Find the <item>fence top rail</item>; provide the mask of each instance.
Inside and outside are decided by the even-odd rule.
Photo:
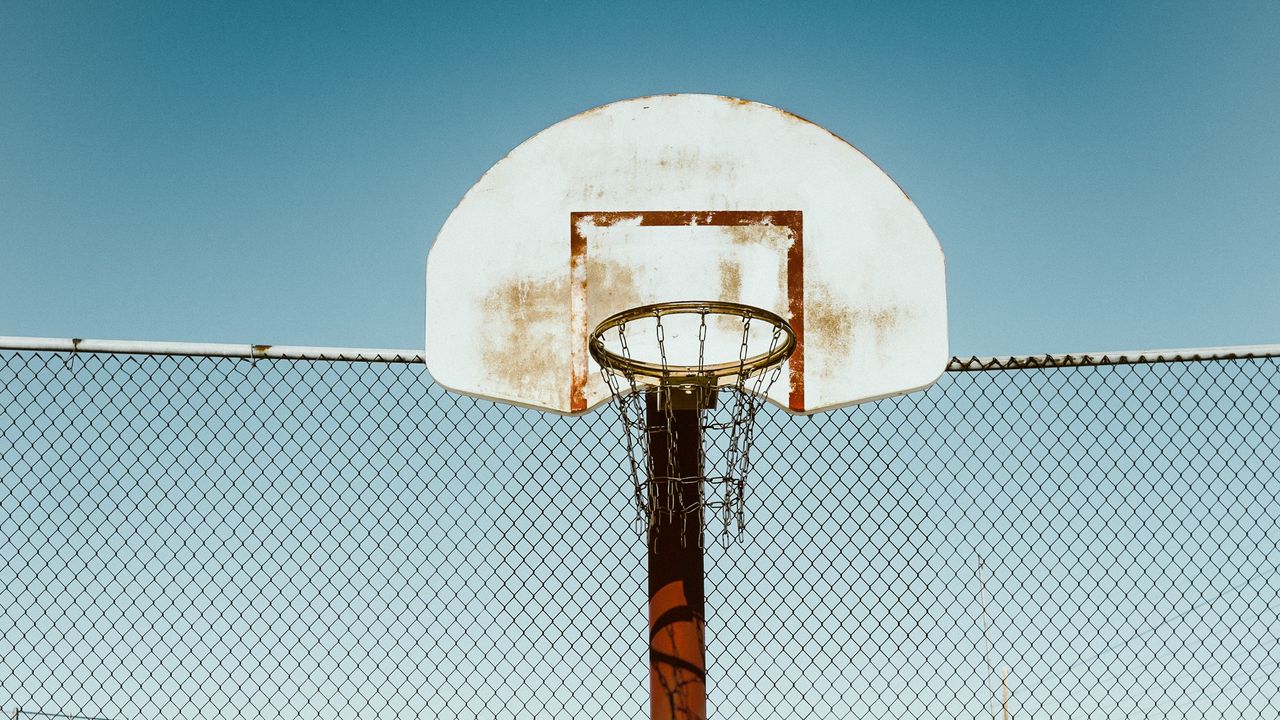
[[[952,372],[966,372],[1119,365],[1250,359],[1280,357],[1280,344],[1192,348],[1135,350],[1033,355],[971,357],[967,358],[953,357],[948,364],[947,371]]]
[[[422,350],[366,348],[348,348],[250,344],[209,343],[51,338],[0,336],[0,350],[78,353],[92,353],[260,359],[392,363],[420,364],[424,362]]]
[[[418,364],[424,363],[424,352],[412,349],[352,348],[247,344],[112,340],[0,336],[0,350],[69,353],[91,353],[318,361]],[[1280,344],[1193,348],[1114,351],[1034,355],[953,357],[946,368],[950,372],[969,372],[1224,360],[1280,357]]]

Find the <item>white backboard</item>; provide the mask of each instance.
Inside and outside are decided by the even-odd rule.
[[[609,314],[638,305],[674,300],[723,300],[752,304],[789,320],[801,342],[768,399],[793,413],[816,412],[921,389],[936,380],[948,362],[944,262],[938,242],[914,204],[890,178],[851,145],[812,123],[768,105],[711,95],[669,95],[628,100],[593,109],[550,127],[519,146],[483,176],[450,215],[430,251],[427,268],[426,362],[436,382],[466,394],[563,413],[585,413],[610,395],[586,349],[588,332]]]

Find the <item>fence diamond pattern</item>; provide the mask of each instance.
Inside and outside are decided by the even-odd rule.
[[[616,419],[609,410],[574,420],[453,396],[433,384],[420,365],[0,352],[0,699],[24,711],[112,718],[641,718],[648,715],[643,543],[636,531]],[[714,718],[999,718],[1005,691],[1012,718],[1280,718],[1280,360],[1272,358],[1050,369],[976,369],[959,362],[928,392],[807,418],[763,412],[744,542],[708,549],[709,711]]]

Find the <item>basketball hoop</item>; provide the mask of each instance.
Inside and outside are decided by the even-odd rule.
[[[944,257],[928,223],[898,185],[857,149],[822,128],[770,105],[713,95],[676,94],[623,100],[578,114],[535,135],[490,168],[447,218],[428,255],[424,360],[435,382],[458,393],[569,415],[581,415],[611,400],[621,415],[641,534],[648,538],[650,720],[706,720],[704,517],[721,515],[724,543],[745,533],[743,503],[757,415],[766,401],[791,414],[817,413],[922,389],[937,381],[948,361]],[[668,162],[682,155],[717,158],[715,163]],[[605,382],[591,376],[593,358]],[[706,298],[696,302],[663,302],[675,298]],[[786,383],[774,387],[786,365]]]
[[[705,509],[719,514],[722,520],[721,538],[726,544],[732,534],[741,539],[745,529],[744,499],[756,416],[796,345],[795,332],[778,314],[747,305],[720,301],[685,301],[644,305],[609,316],[590,334],[588,350],[600,367],[623,423],[640,529],[679,526],[681,546],[695,530],[701,547]]]

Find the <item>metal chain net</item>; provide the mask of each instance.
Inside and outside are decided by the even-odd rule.
[[[698,538],[681,537],[681,542],[703,544],[707,510],[719,516],[721,544],[743,539],[746,527],[746,483],[750,475],[756,416],[765,404],[764,398],[781,375],[782,363],[748,371],[752,317],[721,317],[741,326],[736,357],[712,359],[713,363],[723,360],[737,363],[737,371],[727,384],[717,384],[716,378],[706,377],[704,386],[687,384],[675,390],[669,374],[673,365],[667,358],[662,313],[653,313],[655,344],[660,354],[658,366],[667,374],[660,378],[640,378],[632,371],[601,366],[601,376],[609,389],[624,436],[625,457],[623,468],[629,475],[635,500],[637,533],[642,536],[657,522],[659,514],[671,517],[695,515],[703,519]],[[678,474],[675,461],[681,441],[673,421],[677,411],[672,399],[682,393],[697,397],[689,402],[697,407],[699,436],[699,473],[688,477]],[[707,307],[698,312],[697,363],[683,369],[696,368],[700,375],[706,372],[707,318],[712,311]],[[618,357],[632,359],[625,322],[609,333],[617,337]],[[768,334],[767,354],[776,350],[781,342],[782,328],[775,325]],[[661,460],[650,451],[655,440],[666,445]],[[705,394],[714,394],[712,403],[701,402]],[[696,502],[683,503],[685,497],[696,498]],[[688,524],[679,521],[682,534]],[[693,492],[684,492],[678,485],[686,486]]]
[[[0,357],[0,696],[6,709],[110,718],[644,718],[648,683],[644,545],[629,523],[633,500],[616,415],[564,418],[457,397],[434,385],[420,365],[5,352]],[[927,392],[801,419],[767,407],[759,415],[743,542],[707,548],[709,713],[714,718],[991,718],[1008,709],[1010,718],[1276,718],[1280,700],[1280,360],[1246,360],[948,373]]]

